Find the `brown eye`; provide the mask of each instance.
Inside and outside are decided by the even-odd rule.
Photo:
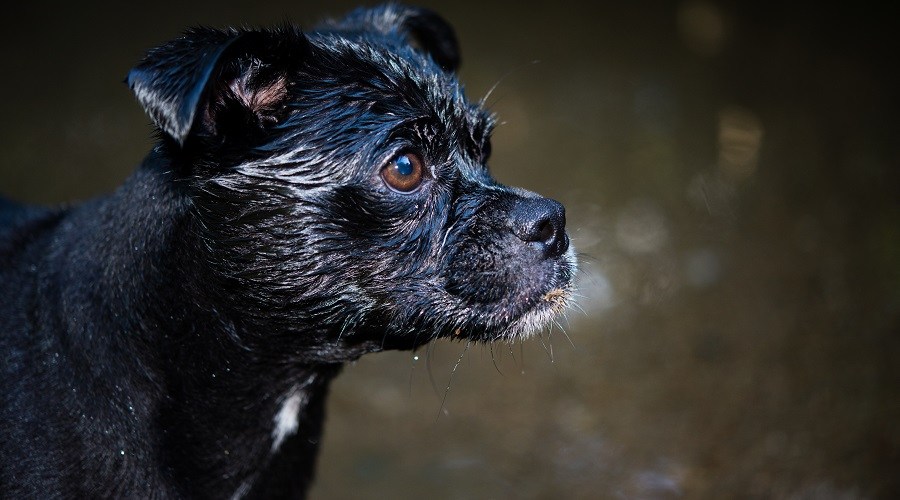
[[[403,193],[408,193],[414,191],[422,182],[424,175],[424,167],[422,158],[415,154],[407,153],[399,156],[393,160],[383,168],[381,175],[384,181],[390,188]]]

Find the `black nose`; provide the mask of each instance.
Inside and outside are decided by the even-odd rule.
[[[561,256],[569,247],[569,239],[565,232],[565,210],[562,204],[552,199],[537,197],[520,199],[514,207],[511,213],[511,220],[513,231],[521,240],[539,247],[543,252],[545,258],[553,258]]]

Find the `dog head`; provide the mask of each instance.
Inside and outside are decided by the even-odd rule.
[[[354,12],[309,34],[287,26],[272,30],[195,30],[150,52],[128,76],[129,85],[162,134],[159,150],[186,185],[211,281],[210,288],[248,328],[244,335],[315,338],[322,345],[337,342],[372,342],[387,348],[411,348],[440,336],[487,341],[518,338],[543,327],[570,302],[575,261],[565,230],[565,214],[561,204],[527,191],[497,184],[487,168],[494,118],[477,103],[468,102],[454,73],[459,63],[458,47],[451,26],[429,10],[392,6]]]

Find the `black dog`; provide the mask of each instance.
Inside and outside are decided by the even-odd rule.
[[[495,183],[486,168],[493,120],[480,106],[467,101],[453,73],[460,61],[453,31],[441,18],[427,10],[391,6],[357,11],[310,34],[291,27],[261,31],[197,29],[150,52],[128,76],[128,84],[160,130],[160,141],[130,179],[112,195],[69,208],[43,210],[0,202],[0,455],[0,495],[11,498],[192,497],[302,497],[311,480],[328,385],[344,363],[371,351],[414,348],[439,337],[484,341],[516,339],[542,327],[569,302],[575,263],[564,228],[564,208],[555,201]]]

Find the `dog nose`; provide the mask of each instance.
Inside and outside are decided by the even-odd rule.
[[[560,256],[569,248],[569,239],[565,232],[565,210],[562,204],[554,200],[541,197],[520,199],[513,209],[511,216],[514,233],[524,242],[533,244],[542,250],[545,258],[555,258]]]

